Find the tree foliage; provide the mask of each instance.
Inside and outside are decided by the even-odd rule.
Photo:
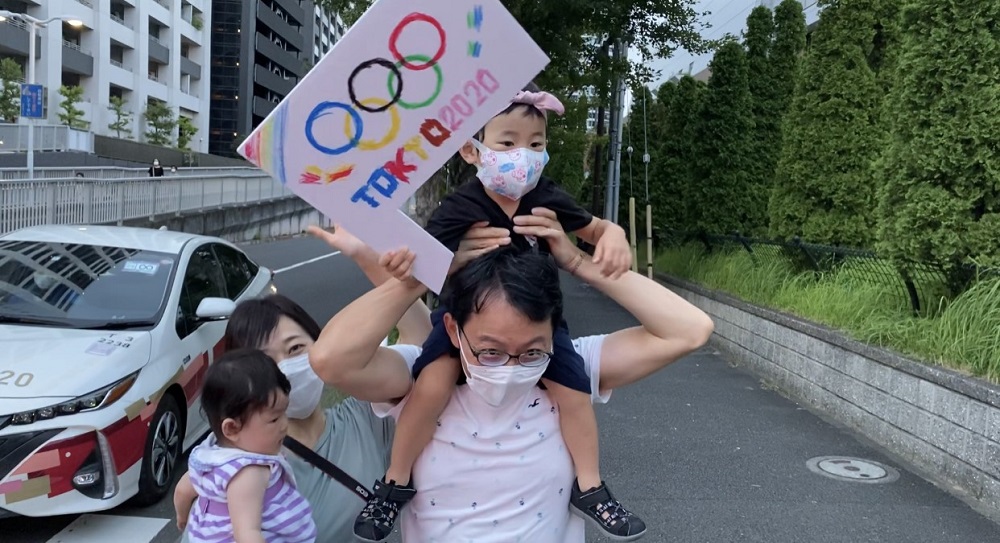
[[[177,120],[178,135],[177,140],[177,148],[183,150],[190,150],[189,145],[193,138],[197,134],[198,129],[191,118],[184,116],[180,116]]]
[[[799,71],[800,58],[806,46],[806,30],[805,17],[800,0],[783,0],[774,10],[774,41],[769,58],[769,68],[771,83],[774,89],[775,108],[784,115],[789,109],[794,93]]]
[[[753,148],[749,159],[751,182],[766,192],[770,190],[775,169],[780,152],[780,124],[783,114],[778,103],[777,88],[774,83],[780,74],[775,73],[770,63],[770,57],[774,39],[775,27],[771,10],[764,6],[756,6],[747,19],[748,26],[745,35],[745,44],[747,51],[747,63],[750,76],[749,81],[754,129],[751,144]]]
[[[62,98],[58,115],[61,123],[72,128],[79,129],[83,129],[87,127],[87,123],[83,120],[84,112],[75,106],[81,102],[84,90],[80,85],[70,86],[64,85],[60,87],[60,94]]]
[[[1000,266],[1000,129],[1000,37],[995,26],[1000,19],[1000,7],[994,2],[939,2],[931,0],[911,0],[903,14],[901,44],[893,87],[886,109],[889,128],[888,144],[879,168],[885,182],[880,192],[880,247],[903,264],[924,261],[942,264],[956,279],[962,265]]]
[[[727,233],[738,231],[744,234],[757,234],[764,225],[764,217],[760,187],[752,175],[753,132],[754,128],[747,61],[743,46],[735,41],[728,41],[719,48],[710,64],[711,76],[696,123],[692,164],[693,176],[685,192],[683,205],[690,206],[688,223],[689,229],[714,233]]]
[[[177,122],[173,112],[165,102],[151,99],[147,104],[146,109],[143,115],[147,126],[146,137],[148,143],[155,145],[166,146],[171,143],[173,132]]]
[[[869,62],[874,47],[879,6],[870,0],[821,0],[822,8],[819,24],[803,60],[794,99],[786,120],[782,150],[769,207],[771,235],[781,238],[799,236],[812,242],[863,247],[871,246],[874,234],[875,183],[871,176],[871,165],[878,152],[879,130],[877,123],[882,93],[876,81],[876,74]]]
[[[696,150],[695,143],[706,85],[689,76],[684,76],[676,83],[666,83],[658,92],[660,105],[657,109],[663,120],[655,122],[652,132],[657,154],[650,164],[651,198],[654,209],[654,224],[658,231],[686,231],[694,229],[695,214],[692,199],[695,185],[693,165]],[[668,92],[665,88],[674,88],[674,92]]]
[[[9,123],[13,123],[17,121],[20,113],[20,82],[23,78],[23,73],[19,64],[13,58],[4,58],[0,60],[0,118]]]
[[[115,132],[117,138],[122,138],[122,133],[126,133],[126,137],[130,139],[132,131],[130,126],[133,116],[132,112],[127,107],[127,102],[123,97],[117,96],[111,96],[109,100],[109,104],[108,108],[114,117],[113,121],[109,123],[108,128]]]

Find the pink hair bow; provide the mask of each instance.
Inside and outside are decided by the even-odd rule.
[[[519,91],[510,103],[515,104],[526,104],[531,105],[543,111],[552,111],[560,115],[564,115],[564,106],[555,96],[547,92],[537,92]]]

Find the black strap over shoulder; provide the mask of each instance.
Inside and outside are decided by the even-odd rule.
[[[366,502],[371,498],[371,491],[364,485],[348,474],[331,462],[300,442],[286,435],[283,441],[283,445],[295,454],[310,464],[319,469],[332,478],[349,489],[361,499]]]

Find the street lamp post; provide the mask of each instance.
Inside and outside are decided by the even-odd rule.
[[[0,23],[8,18],[22,20],[29,28],[29,49],[27,66],[26,81],[27,85],[34,85],[35,79],[36,37],[38,28],[43,27],[56,20],[65,21],[75,28],[83,24],[79,18],[69,15],[57,16],[42,20],[25,14],[15,13],[5,10],[0,10]],[[32,118],[27,118],[28,138],[27,166],[29,179],[34,179],[34,123]]]

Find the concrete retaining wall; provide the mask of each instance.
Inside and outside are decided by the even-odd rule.
[[[171,230],[221,237],[233,242],[244,242],[298,234],[304,231],[309,225],[318,224],[327,226],[331,223],[317,211],[299,198],[282,198],[254,205],[232,206],[203,210],[195,213],[162,215],[126,221],[123,225],[156,228],[164,226]]]
[[[675,278],[659,275],[659,279],[715,320],[714,344],[734,363],[745,367],[795,401],[857,431],[913,467],[921,475],[964,500],[991,519],[1000,520],[1000,387],[947,369],[916,362],[886,350],[851,340],[832,330],[779,312],[764,309]]]

